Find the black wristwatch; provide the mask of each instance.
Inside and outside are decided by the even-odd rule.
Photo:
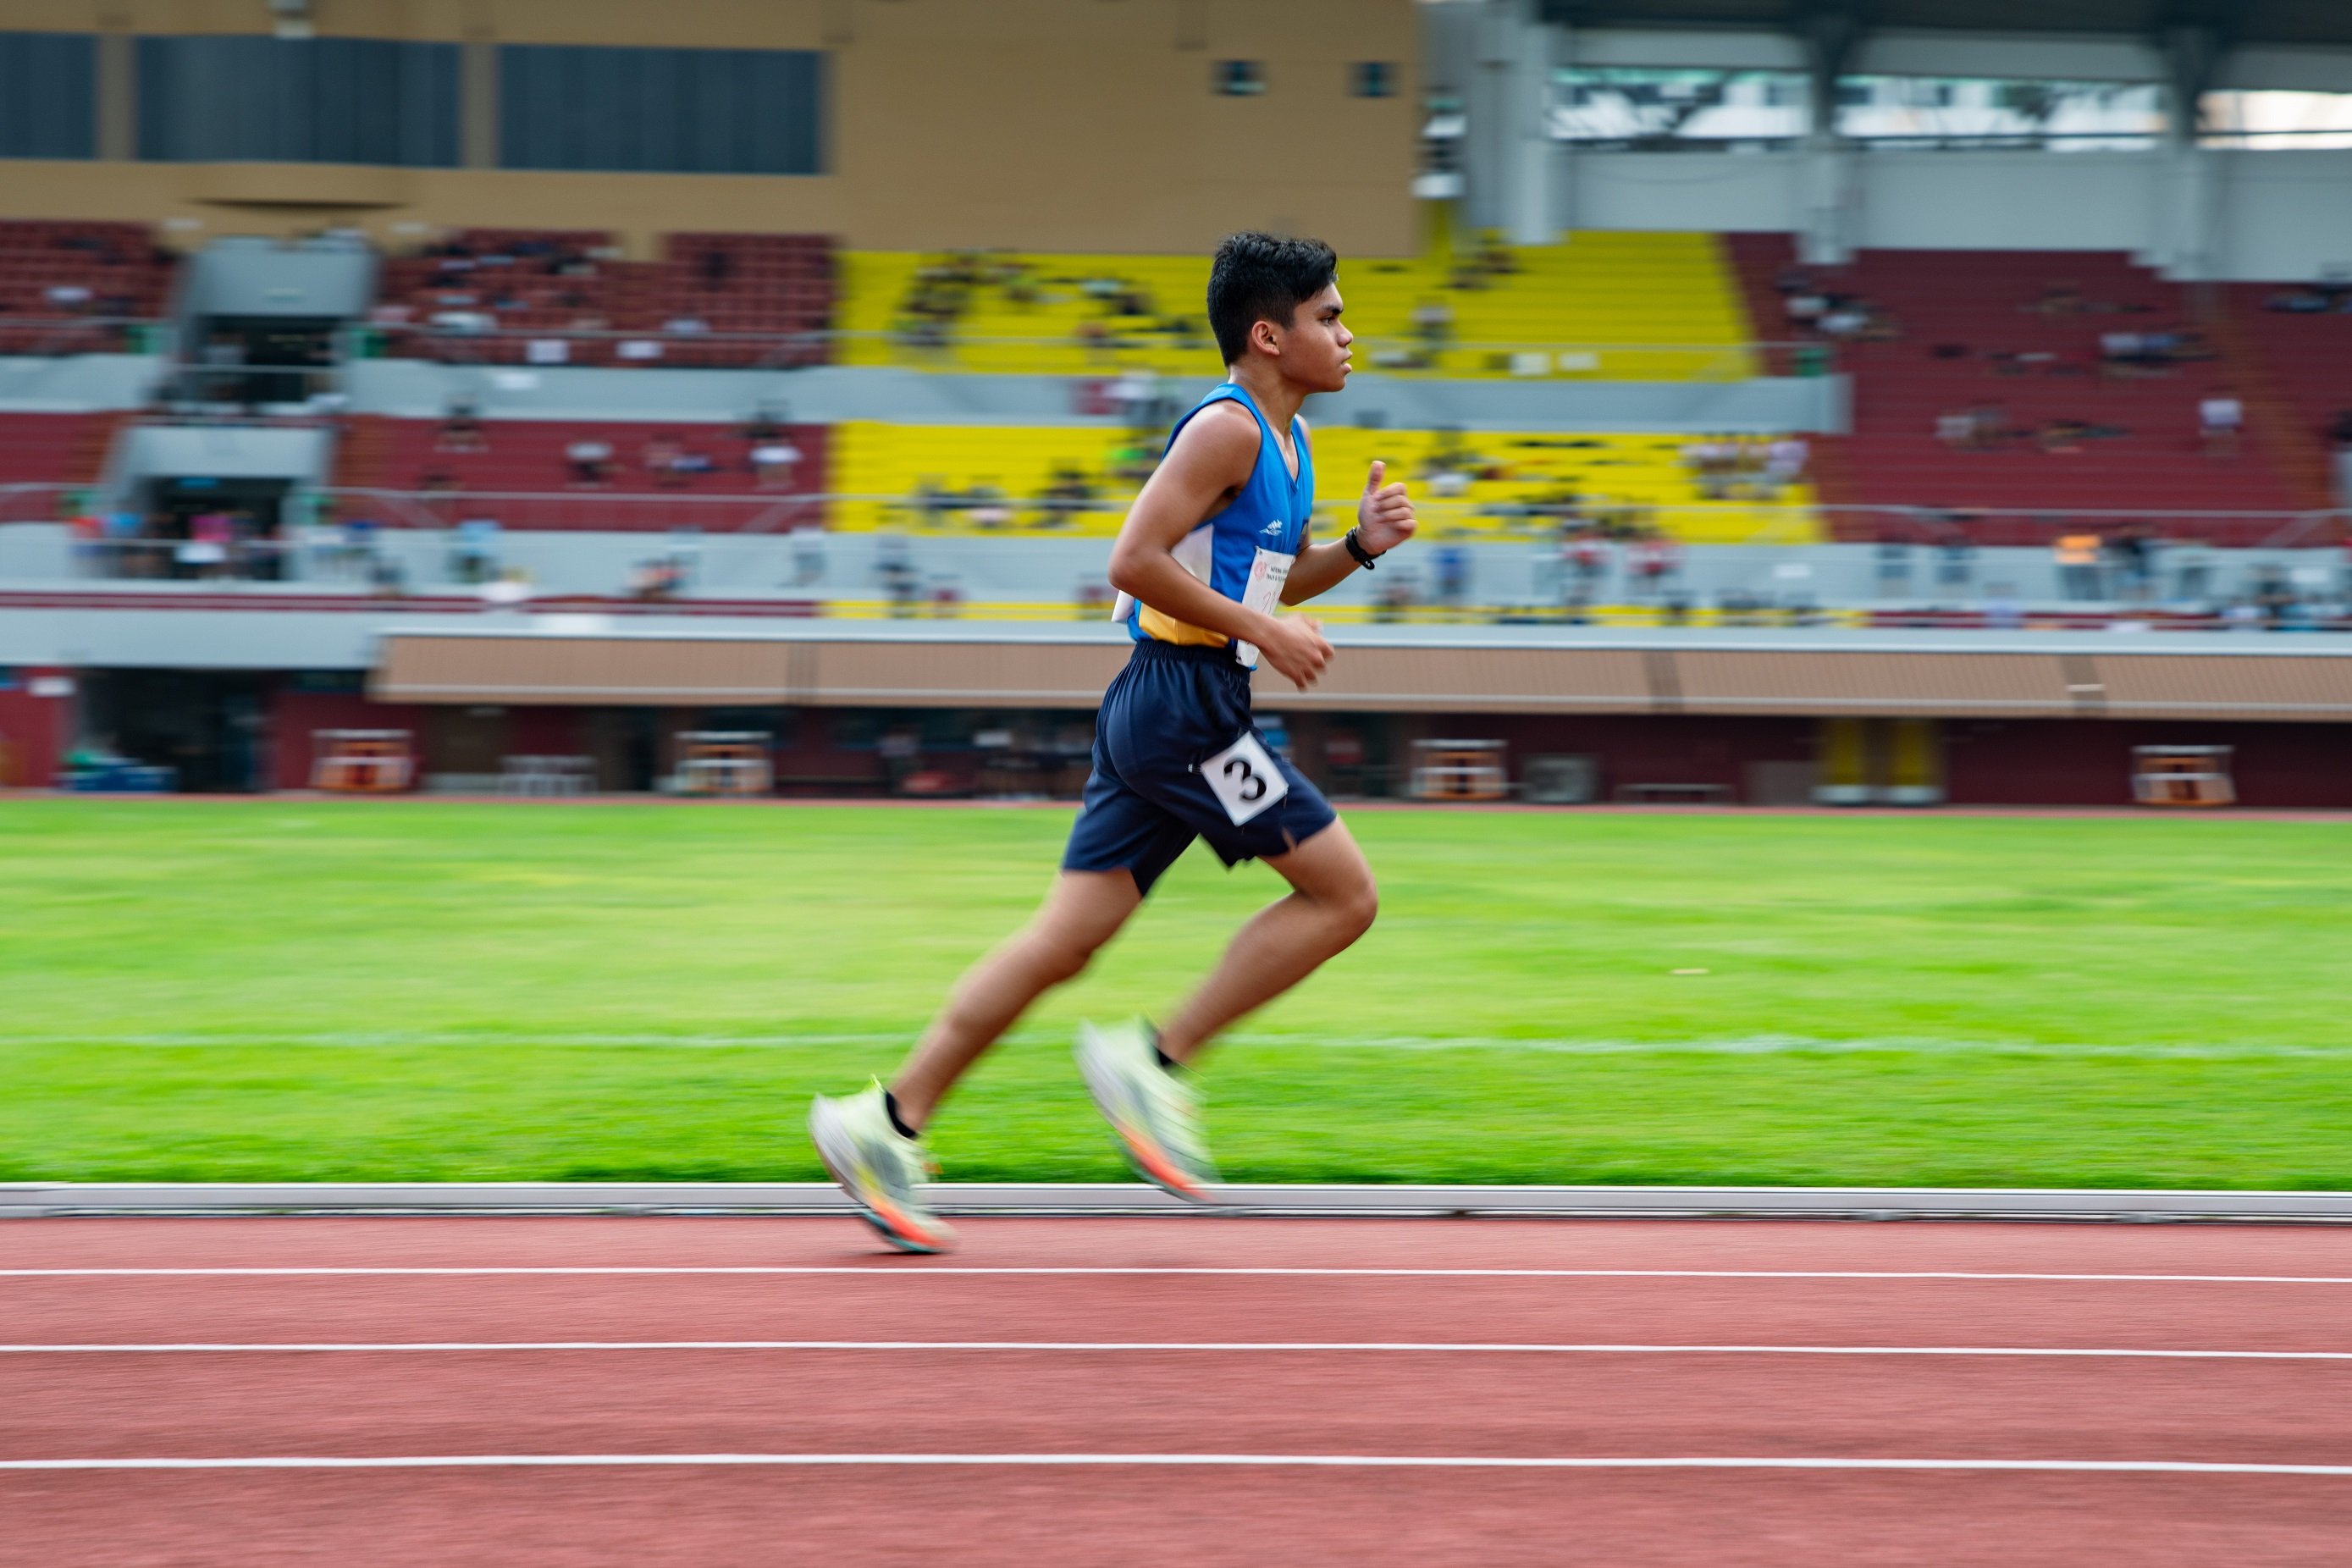
[[[1378,557],[1366,550],[1358,537],[1359,530],[1352,526],[1343,536],[1342,542],[1349,553],[1360,566],[1367,570],[1374,569]]]

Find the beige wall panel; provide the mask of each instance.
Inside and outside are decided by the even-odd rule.
[[[1718,651],[1685,649],[1672,655],[1682,710],[1690,712],[1870,713],[1972,716],[2063,715],[2074,711],[2060,658],[2047,655]]]
[[[814,691],[807,700],[819,706],[966,706],[989,704],[1092,710],[1129,654],[1118,645],[905,642],[856,641],[818,644]]]
[[[2105,709],[2116,717],[2231,718],[2321,721],[2352,720],[2352,658],[2266,656],[2169,656],[2100,657],[2095,666]]]
[[[2101,655],[2097,664],[2106,700],[2068,691],[2064,664],[2053,655],[1345,646],[1322,681],[1304,694],[1269,670],[1255,678],[1256,703],[1265,710],[1443,712],[1688,712],[1947,716],[2253,718],[2342,721],[2352,718],[2352,658]],[[1129,655],[1125,645],[915,639],[610,637],[457,637],[389,633],[372,689],[383,700],[618,704],[803,703],[828,706],[1091,708]],[[1658,700],[1679,680],[1680,703]]]
[[[794,644],[778,641],[518,637],[513,638],[404,637],[386,637],[370,692],[380,700],[394,701],[678,705],[787,701]]]
[[[1335,6],[1267,0],[1204,0],[1208,12],[1207,52],[1221,58],[1259,58],[1275,55],[1341,60],[1391,60],[1404,64],[1418,56],[1418,23],[1411,6],[1377,3],[1344,4]]]
[[[1322,680],[1303,694],[1270,670],[1262,671],[1255,682],[1259,704],[1274,709],[1557,712],[1646,711],[1652,700],[1642,651],[1612,649],[1514,649],[1349,647],[1342,641]]]

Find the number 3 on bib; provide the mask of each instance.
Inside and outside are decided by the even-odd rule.
[[[1290,790],[1287,779],[1254,732],[1245,731],[1236,742],[1201,763],[1199,769],[1233,824],[1244,825],[1286,797]]]

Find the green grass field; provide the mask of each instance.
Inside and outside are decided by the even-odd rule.
[[[2321,821],[1380,813],[1350,818],[1383,880],[1383,918],[1364,942],[1222,1046],[1207,1077],[1214,1149],[1234,1179],[2352,1187],[2352,824]],[[959,970],[1024,916],[1048,881],[1068,816],[1062,810],[22,799],[0,805],[0,1179],[814,1179],[821,1174],[799,1131],[807,1095],[887,1070]],[[950,1102],[934,1134],[950,1179],[1113,1179],[1121,1173],[1067,1061],[1076,1017],[1165,1010],[1276,880],[1260,867],[1227,874],[1196,850],[1090,973],[1041,1007]]]

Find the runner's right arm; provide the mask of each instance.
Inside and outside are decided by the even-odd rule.
[[[1111,586],[1173,619],[1257,646],[1269,665],[1302,689],[1313,683],[1331,657],[1330,645],[1320,636],[1319,624],[1307,617],[1283,618],[1250,610],[1195,577],[1173,558],[1173,548],[1247,483],[1259,457],[1260,437],[1256,420],[1237,405],[1215,405],[1190,421],[1129,510],[1113,548],[1108,570]],[[1230,405],[1239,416],[1223,413]]]

